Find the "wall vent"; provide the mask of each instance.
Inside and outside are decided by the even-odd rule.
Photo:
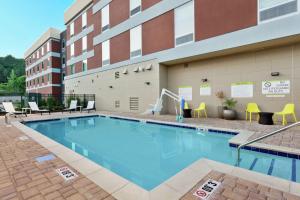
[[[129,100],[130,110],[135,111],[139,110],[139,98],[137,97],[130,97]]]
[[[120,108],[120,102],[121,101],[117,100],[115,102],[115,108]]]
[[[260,11],[260,21],[263,21],[278,17],[288,14],[292,13],[297,12],[297,8],[298,8],[297,4],[297,0],[295,0],[290,2],[276,6],[262,11]]]
[[[142,52],[140,49],[132,52],[131,53],[131,57],[134,57],[141,56]]]
[[[120,73],[119,72],[115,72],[115,79],[119,79],[120,77]]]
[[[192,33],[190,34],[189,34],[176,38],[176,45],[179,45],[193,41],[194,37],[194,34]]]
[[[104,31],[109,29],[110,27],[109,23],[108,25],[107,25],[103,27],[102,28],[102,32],[104,32]]]
[[[137,7],[130,11],[132,12],[130,12],[131,16],[132,16],[136,14],[141,11],[141,6],[139,6]]]

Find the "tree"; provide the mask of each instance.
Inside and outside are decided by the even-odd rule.
[[[6,87],[7,87],[7,91],[9,92],[16,93],[25,93],[25,76],[23,76],[17,77],[17,76],[14,70],[12,70],[9,77],[8,76],[8,81]]]

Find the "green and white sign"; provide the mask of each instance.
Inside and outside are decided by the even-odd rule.
[[[253,90],[254,86],[253,82],[239,82],[235,83],[232,83],[231,86],[231,97],[234,98],[252,98],[253,96]]]
[[[263,81],[262,84],[262,94],[267,95],[282,95],[289,94],[290,92],[290,80],[273,80],[271,81]]]
[[[200,96],[211,96],[211,88],[210,84],[204,84],[200,85]]]
[[[191,101],[192,99],[192,87],[190,86],[180,86],[179,89],[178,93],[180,97],[187,101]]]

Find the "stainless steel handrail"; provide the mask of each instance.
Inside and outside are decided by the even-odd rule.
[[[242,144],[238,146],[237,151],[237,160],[236,165],[239,166],[241,160],[240,157],[240,150],[244,147],[248,145],[261,140],[274,135],[278,133],[280,133],[284,131],[294,127],[300,125],[300,122],[297,122],[292,124],[277,130],[262,136],[247,142]]]

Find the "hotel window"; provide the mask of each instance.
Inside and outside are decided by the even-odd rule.
[[[37,52],[37,60],[39,57],[39,49]]]
[[[141,12],[141,0],[130,0],[130,16],[133,16],[138,13]]]
[[[87,60],[83,60],[82,65],[82,69],[83,73],[85,70],[86,72],[88,68],[87,65]]]
[[[74,23],[73,21],[70,25],[70,36],[72,37],[74,34]]]
[[[47,66],[50,66],[50,58],[48,58],[47,61]]]
[[[41,63],[42,67],[42,71],[44,68],[44,62]]]
[[[191,1],[175,9],[175,42],[176,46],[195,41],[194,40],[194,1]]]
[[[48,82],[52,81],[51,80],[51,76],[50,72],[47,76]]]
[[[87,50],[87,36],[84,36],[82,39],[82,52],[86,52]]]
[[[32,58],[35,59],[35,54],[34,55],[33,53]]]
[[[86,12],[82,14],[82,29],[86,28],[87,24],[87,13]]]
[[[47,52],[51,51],[50,50],[50,42],[47,42]]]
[[[37,65],[37,71],[39,71],[39,65]]]
[[[134,57],[141,56],[142,52],[142,35],[141,26],[138,26],[130,30],[130,54],[131,58]]]
[[[44,83],[44,76],[42,76],[42,83]]]
[[[102,7],[101,14],[101,18],[102,28],[102,32],[109,29],[110,28],[109,21],[109,4],[107,5],[103,8]]]
[[[259,21],[261,22],[269,20],[286,15],[298,12],[299,11],[298,4],[298,0],[259,0],[259,14],[258,12],[259,17]]]
[[[109,65],[110,63],[110,40],[108,40],[102,43],[102,66]]]
[[[70,67],[70,71],[71,75],[75,73],[75,69],[74,65],[71,65]]]
[[[41,56],[45,55],[44,54],[44,45],[41,49]]]
[[[74,57],[74,43],[72,43],[70,47],[71,51],[70,49],[71,52],[70,53],[71,57]]]
[[[39,84],[39,78],[37,78],[37,84]]]

